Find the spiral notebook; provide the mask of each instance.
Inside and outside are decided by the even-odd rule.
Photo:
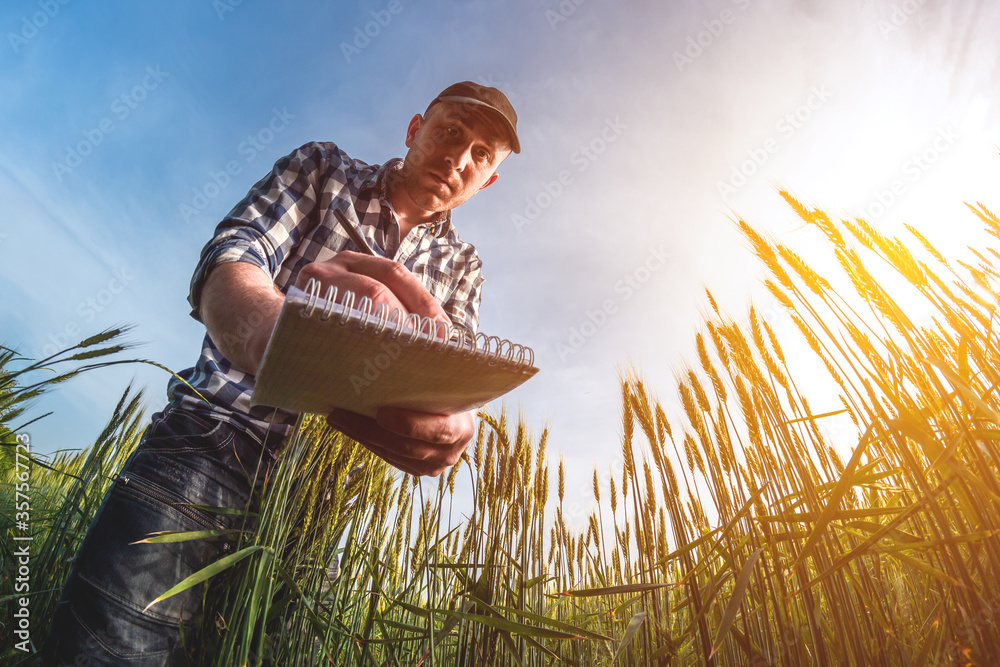
[[[451,414],[477,408],[519,386],[537,372],[531,348],[480,333],[471,337],[463,329],[382,306],[375,308],[366,296],[355,306],[355,295],[348,290],[338,301],[336,288],[331,287],[321,298],[319,284],[310,279],[305,291],[290,287],[265,352],[252,396],[252,404],[283,408],[299,412],[327,414],[336,407],[373,417],[380,406],[397,406],[430,413]]]

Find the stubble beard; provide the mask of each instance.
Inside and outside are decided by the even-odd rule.
[[[416,165],[404,161],[404,165],[398,172],[398,181],[395,186],[402,185],[411,201],[421,208],[432,213],[440,213],[454,208],[462,202],[454,201],[454,193],[449,184],[447,188],[447,194],[443,196],[429,190],[420,180],[429,179],[436,181],[426,169],[424,164]]]

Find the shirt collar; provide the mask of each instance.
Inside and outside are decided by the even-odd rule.
[[[361,188],[362,191],[368,190],[372,192],[372,199],[378,198],[380,202],[391,207],[388,197],[387,181],[393,173],[399,171],[403,165],[403,158],[393,158],[377,168]],[[452,228],[451,217],[451,209],[440,213],[434,221],[424,224],[429,231],[440,238],[446,237]]]

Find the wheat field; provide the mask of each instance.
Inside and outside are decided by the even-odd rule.
[[[997,248],[969,248],[964,259],[947,258],[913,227],[905,238],[889,237],[862,220],[835,220],[781,193],[806,226],[817,231],[839,268],[836,275],[822,276],[791,249],[741,220],[736,221],[766,274],[765,285],[798,336],[784,341],[754,307],[738,319],[720,311],[710,293],[705,296],[711,311],[695,341],[698,358],[675,377],[678,401],[662,401],[633,373],[621,380],[621,471],[609,478],[593,470],[594,506],[584,522],[567,520],[564,502],[567,481],[563,463],[550,461],[545,434],[500,413],[481,412],[478,433],[462,462],[437,479],[417,484],[315,418],[305,418],[274,471],[252,529],[241,532],[236,551],[180,587],[202,586],[209,606],[201,622],[198,665],[984,665],[1000,663],[1000,349],[993,328],[998,300]],[[142,431],[141,394],[129,387],[95,446],[74,455],[35,458],[32,481],[36,559],[32,566],[33,637],[41,638],[73,554],[100,500]],[[51,383],[116,360],[123,350],[118,329],[93,338],[53,359],[29,362],[8,351],[0,355],[0,417],[4,466],[0,508],[3,531],[0,595],[4,625],[13,615],[14,467],[9,455],[28,402],[38,400]],[[800,388],[810,384],[782,347],[801,345],[823,368],[837,401],[815,412]],[[885,285],[888,271],[934,316],[917,324]],[[824,425],[834,418],[851,423],[849,447],[835,447]],[[1000,220],[982,205],[968,207],[994,241],[1000,238]],[[6,664],[29,664],[30,656],[4,645]],[[31,379],[43,367],[67,368],[40,382]],[[174,534],[155,539],[207,538]]]

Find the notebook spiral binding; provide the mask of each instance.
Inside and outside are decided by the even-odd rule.
[[[311,277],[304,290],[309,297],[300,314],[304,317],[311,317],[316,310],[320,300],[324,302],[319,314],[320,320],[327,321],[333,316],[335,308],[338,304],[342,308],[337,321],[342,326],[346,326],[352,318],[356,319],[358,330],[368,330],[370,324],[373,335],[380,335],[387,330],[391,340],[402,339],[405,344],[413,345],[422,340],[421,346],[426,349],[432,347],[439,351],[449,348],[452,356],[462,354],[466,359],[476,357],[479,361],[494,365],[530,368],[534,366],[534,354],[532,348],[480,332],[472,336],[464,329],[414,313],[407,313],[398,307],[389,310],[387,304],[380,304],[373,310],[373,301],[368,297],[362,297],[355,307],[355,293],[346,289],[337,303],[338,288],[330,285],[321,299],[321,284]]]

